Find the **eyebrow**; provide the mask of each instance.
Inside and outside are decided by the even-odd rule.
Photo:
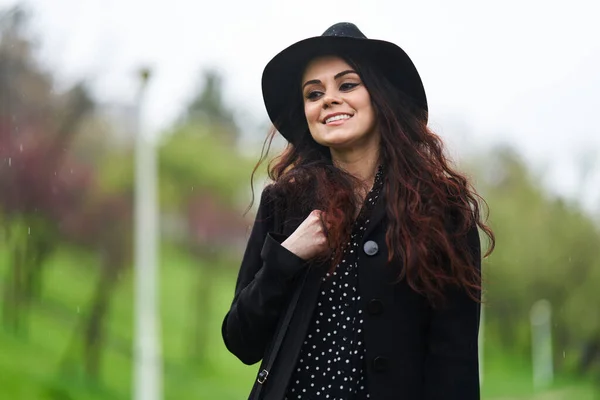
[[[334,80],[336,80],[343,76],[344,76],[351,73],[355,73],[356,75],[356,71],[352,70],[345,70],[343,71],[338,73],[334,76]],[[316,79],[312,80],[310,80],[304,83],[302,87],[303,90],[307,85],[312,84],[320,84],[321,82],[320,80]]]

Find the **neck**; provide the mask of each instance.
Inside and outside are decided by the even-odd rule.
[[[342,151],[331,149],[331,153],[333,162],[337,167],[344,170],[354,176],[369,188],[372,187],[379,163],[379,148],[378,143],[374,143],[367,147],[358,148]]]

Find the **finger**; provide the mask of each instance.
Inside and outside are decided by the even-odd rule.
[[[326,213],[322,211],[320,211],[319,217],[319,221],[320,221],[323,228],[327,228],[328,230],[328,222],[326,217],[327,217]]]
[[[323,217],[321,220],[321,225],[324,235],[327,236],[329,235],[329,232],[331,228],[331,223],[330,223],[326,220]]]

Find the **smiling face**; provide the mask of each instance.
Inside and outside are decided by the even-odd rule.
[[[369,147],[379,139],[376,127],[376,117],[369,93],[356,72],[342,58],[329,56],[318,58],[309,63],[304,73],[302,81],[302,90],[305,115],[311,135],[317,143],[330,148],[339,150],[364,146]]]

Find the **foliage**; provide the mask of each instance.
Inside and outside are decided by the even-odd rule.
[[[45,262],[61,244],[70,243],[98,254],[103,263],[90,318],[83,323],[80,331],[87,345],[84,356],[87,372],[93,374],[97,371],[102,340],[103,323],[116,273],[128,263],[131,247],[129,222],[131,218],[131,202],[126,193],[106,194],[98,190],[96,175],[93,166],[74,156],[70,148],[77,136],[85,119],[94,109],[94,104],[83,84],[77,84],[67,92],[57,94],[53,89],[50,76],[42,72],[35,62],[31,48],[32,39],[26,35],[24,24],[27,15],[21,9],[17,8],[1,15],[0,70],[2,93],[10,96],[9,101],[1,102],[0,111],[0,206],[7,253],[11,266],[5,273],[6,283],[3,292],[3,322],[5,327],[20,332],[27,328],[28,312],[31,304],[37,299],[44,275]]]
[[[185,118],[186,123],[200,124],[211,128],[212,131],[215,127],[227,142],[232,143],[239,137],[239,129],[237,125],[233,111],[225,104],[223,97],[223,78],[217,70],[213,69],[208,69],[203,72],[203,83],[200,89],[187,108],[187,114]]]
[[[220,138],[218,130],[210,130],[206,127],[198,125],[181,126],[171,134],[167,135],[159,150],[159,174],[163,204],[168,207],[184,204],[187,197],[199,192],[209,192],[214,194],[222,201],[230,205],[235,206],[238,199],[244,196],[245,190],[249,189],[250,173],[253,167],[253,162],[240,154],[235,147]]]
[[[206,362],[205,354],[209,344],[205,325],[206,317],[210,315],[212,307],[212,293],[214,286],[211,278],[215,273],[215,265],[211,260],[221,252],[239,252],[239,248],[246,232],[247,223],[242,216],[238,203],[247,201],[245,194],[249,180],[250,162],[242,157],[233,146],[216,134],[215,127],[210,128],[193,125],[181,127],[169,135],[159,149],[159,181],[162,208],[180,216],[182,220],[183,232],[179,236],[164,238],[173,240],[200,260],[207,261],[200,264],[193,279],[195,286],[194,296],[189,299],[196,311],[190,318],[190,327],[185,340],[189,345],[188,356],[198,362]]]
[[[600,342],[600,315],[592,304],[600,304],[600,294],[596,284],[600,275],[600,231],[589,215],[584,215],[578,206],[563,199],[550,197],[541,187],[524,164],[515,153],[503,149],[487,157],[480,170],[488,174],[483,177],[487,183],[482,186],[491,210],[491,222],[497,236],[497,248],[486,264],[487,291],[486,296],[487,305],[486,316],[493,327],[487,331],[502,343],[527,356],[530,350],[529,311],[533,303],[540,299],[547,299],[553,306],[553,331],[557,365],[566,367],[581,364],[585,353],[582,349],[586,347],[593,349],[592,344]],[[590,356],[600,363],[600,350]]]

